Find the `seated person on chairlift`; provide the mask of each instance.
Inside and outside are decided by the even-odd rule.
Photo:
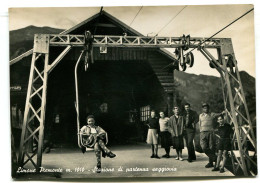
[[[101,150],[102,152],[102,157],[106,158],[105,157],[107,156],[111,158],[114,158],[116,155],[109,150],[106,146],[104,142],[105,140],[107,144],[107,133],[101,127],[97,126],[95,126],[95,120],[93,115],[89,115],[87,118],[87,125],[83,126],[80,131],[80,132],[82,135],[83,140],[82,138],[83,143],[82,152],[84,153],[86,152],[86,148],[84,147],[90,148],[94,148],[95,153],[97,160],[97,173],[100,173],[101,171]]]

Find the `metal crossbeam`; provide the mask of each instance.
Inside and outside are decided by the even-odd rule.
[[[79,46],[83,46],[85,43],[85,36],[81,35],[66,35],[54,34],[50,34],[50,45],[53,46],[64,46],[68,45]]]
[[[171,48],[178,48],[184,46],[182,42],[182,38],[178,37],[156,37],[126,36],[107,36],[97,35],[95,36],[94,37],[93,44],[94,48],[96,46],[103,46],[114,47],[114,46],[118,47],[122,46],[123,47],[150,47]],[[215,48],[220,47],[220,39],[213,38],[203,43],[203,47],[204,46],[208,48]],[[202,38],[191,38],[190,41],[190,48],[196,48],[206,39]]]
[[[182,38],[178,37],[154,37],[148,36],[150,37],[140,36],[117,36],[99,35],[95,35],[93,38],[92,43],[93,47],[100,47],[104,46],[111,47],[146,47],[169,48],[178,48],[184,46],[182,42]],[[50,46],[69,46],[67,45],[76,46],[84,46],[86,42],[85,37],[82,35],[64,35],[50,34]],[[212,38],[208,40],[208,38],[202,38],[196,37],[190,39],[190,48],[196,48],[202,44],[200,43],[205,42],[201,45],[206,48],[220,48],[220,43],[222,38]]]

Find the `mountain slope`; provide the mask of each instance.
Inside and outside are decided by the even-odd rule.
[[[223,97],[222,86],[221,81],[219,77],[203,75],[199,75],[184,73],[186,72],[175,71],[175,81],[177,93],[177,98],[179,103],[184,104],[185,102],[189,102],[194,110],[196,110],[199,114],[201,111],[201,104],[204,102],[208,102],[211,108],[211,111],[218,112],[222,111],[224,108]],[[256,110],[255,85],[255,78],[251,76],[245,71],[240,71],[240,75],[246,98],[247,103],[251,118],[251,120],[255,123]]]
[[[10,60],[14,58],[31,49],[32,49],[33,45],[34,34],[40,33],[45,34],[57,34],[63,31],[62,29],[57,29],[49,27],[43,27],[29,26],[21,29],[15,30],[9,32],[10,46]]]

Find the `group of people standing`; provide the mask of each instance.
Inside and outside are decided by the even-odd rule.
[[[161,145],[165,150],[166,154],[161,157],[169,158],[170,149],[171,145],[176,151],[177,157],[174,159],[178,160],[183,161],[182,153],[182,149],[184,149],[184,140],[185,138],[188,150],[188,161],[191,162],[196,159],[195,151],[193,141],[195,134],[195,125],[198,120],[198,116],[196,112],[190,109],[190,104],[186,103],[185,106],[185,113],[182,115],[180,115],[180,108],[177,106],[174,107],[173,110],[174,115],[169,118],[165,116],[164,112],[160,110],[160,117],[158,120],[155,116],[155,111],[151,111],[151,117],[147,119],[146,124],[149,126],[147,138],[147,144],[151,144],[152,154],[151,158],[155,158],[159,159],[158,152],[158,134],[160,134],[161,140]]]
[[[163,111],[160,111],[160,119],[156,117],[155,111],[151,111],[151,116],[147,119],[146,124],[149,127],[147,137],[147,143],[152,145],[151,146],[152,153],[151,158],[161,159],[158,155],[158,139],[159,133],[161,138],[161,145],[165,150],[166,154],[161,157],[166,158],[170,158],[170,147],[172,146],[176,151],[177,155],[175,159],[183,162],[182,151],[184,148],[184,139],[185,139],[188,152],[188,162],[193,162],[196,158],[195,150],[193,141],[195,136],[196,128],[196,124],[199,123],[200,137],[200,146],[209,159],[209,163],[204,167],[209,168],[214,167],[211,171],[217,171],[224,172],[224,168],[227,158],[228,151],[231,150],[230,136],[232,133],[232,129],[230,125],[226,123],[223,116],[224,112],[220,113],[215,113],[209,112],[209,105],[205,103],[202,106],[202,112],[199,116],[195,111],[191,110],[190,104],[186,103],[184,106],[185,110],[181,116],[180,109],[177,105],[173,109],[173,114],[170,118],[166,117]],[[108,157],[113,158],[117,156],[109,150],[106,145],[107,143],[107,133],[99,126],[95,126],[95,120],[93,115],[89,115],[87,118],[87,124],[82,127],[79,134],[82,136],[82,152],[85,153],[87,148],[93,148],[97,159],[97,173],[101,173],[101,157]],[[216,117],[219,124],[217,128],[219,137],[218,150],[218,156],[216,156],[215,149],[215,133],[216,129],[214,121]],[[223,162],[220,168],[220,163],[223,156]]]
[[[193,162],[196,158],[194,143],[193,143],[195,135],[196,129],[196,124],[199,123],[200,137],[200,145],[203,151],[209,158],[209,162],[204,168],[209,168],[214,167],[212,171],[219,171],[222,173],[224,172],[224,168],[227,157],[228,152],[231,148],[230,136],[232,132],[231,126],[225,122],[223,114],[225,113],[224,111],[221,113],[213,113],[209,111],[209,105],[206,103],[202,104],[202,112],[199,116],[195,111],[191,110],[190,104],[186,103],[184,106],[184,113],[180,115],[180,109],[178,106],[174,106],[173,110],[173,114],[170,118],[166,117],[163,111],[160,111],[160,119],[156,118],[155,111],[151,111],[151,116],[147,119],[146,124],[149,127],[147,137],[147,143],[151,144],[151,148],[152,152],[151,158],[155,158],[160,159],[158,155],[158,136],[162,137],[161,138],[161,147],[165,149],[166,154],[161,157],[166,158],[170,158],[170,147],[172,146],[176,151],[176,160],[183,161],[182,152],[184,148],[184,140],[185,140],[188,152],[188,162]],[[218,131],[218,156],[216,156],[215,132]],[[223,162],[220,168],[220,162],[223,155]],[[218,126],[214,122],[216,117],[217,118]]]

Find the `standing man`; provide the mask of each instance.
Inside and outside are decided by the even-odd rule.
[[[204,152],[209,158],[209,162],[205,167],[205,168],[209,168],[214,167],[213,162],[216,162],[217,158],[216,154],[215,153],[215,146],[214,127],[217,125],[215,124],[214,123],[214,118],[220,115],[222,113],[216,114],[218,113],[213,113],[209,112],[209,106],[207,103],[203,103],[202,106],[202,114],[200,114],[199,118],[200,136],[200,143],[201,147]]]
[[[147,143],[151,145],[152,154],[151,157],[152,158],[160,159],[158,155],[158,140],[159,126],[159,122],[158,118],[156,118],[154,109],[153,111],[152,109],[151,113],[151,117],[147,119],[146,124],[149,127],[147,135]]]
[[[184,106],[185,109],[184,114],[184,125],[185,123],[184,137],[186,142],[188,153],[188,162],[193,162],[191,161],[196,160],[195,150],[193,141],[195,136],[196,126],[195,126],[198,121],[199,121],[198,116],[198,114],[194,111],[190,109],[190,104],[188,103],[187,102]]]

